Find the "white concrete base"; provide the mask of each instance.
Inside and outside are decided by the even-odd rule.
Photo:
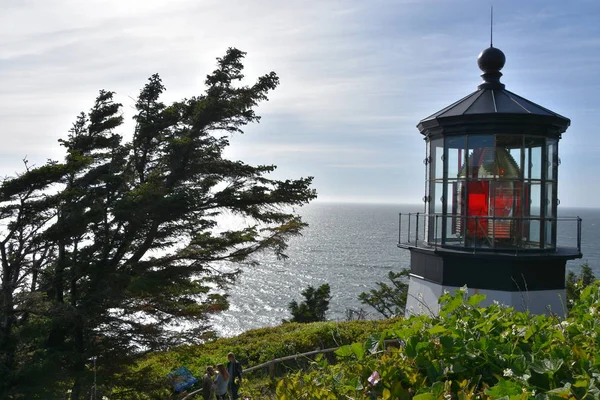
[[[485,306],[492,304],[494,300],[502,304],[513,308],[518,311],[524,311],[528,310],[533,314],[539,315],[543,314],[547,315],[554,314],[564,318],[567,314],[566,303],[566,293],[565,289],[557,290],[546,290],[515,292],[499,291],[486,289],[468,288],[468,292],[469,296],[477,293],[487,295],[486,299],[479,304]],[[425,280],[421,278],[411,274],[405,315],[428,315],[437,316],[439,312],[438,298],[442,296],[445,291],[452,293],[460,288],[451,286],[445,286]]]

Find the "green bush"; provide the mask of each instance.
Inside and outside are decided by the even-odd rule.
[[[182,346],[168,352],[152,353],[140,358],[137,363],[125,374],[118,376],[112,393],[118,399],[164,399],[172,396],[166,376],[172,370],[184,364],[197,377],[203,376],[206,366],[225,362],[229,351],[233,352],[244,368],[255,366],[281,357],[345,345],[366,340],[370,335],[392,327],[396,319],[385,320],[301,323],[287,323],[276,327],[251,330],[231,338],[222,338],[202,345]],[[269,389],[270,382],[267,368],[246,374],[241,390],[243,395],[252,395],[252,398],[263,398],[265,388]],[[309,367],[312,358],[301,358],[278,365],[275,371],[276,376],[282,376],[290,371],[294,372]],[[328,358],[333,362],[336,356]]]
[[[433,318],[420,316],[397,322],[395,326],[362,343],[345,346],[337,351],[338,361],[336,365],[314,362],[310,369],[285,376],[277,385],[277,399],[334,399],[344,398],[363,399],[512,399],[557,399],[561,398],[592,399],[600,397],[597,381],[600,376],[600,356],[597,348],[600,343],[600,298],[599,283],[595,282],[582,291],[580,299],[575,302],[569,319],[561,319],[555,316],[534,316],[495,304],[485,308],[476,307],[484,296],[463,297],[466,290],[452,296],[448,294],[442,297],[443,306],[439,317]],[[381,344],[384,339],[397,339],[402,346],[384,350]]]
[[[200,377],[206,365],[225,361],[228,350],[235,352],[245,368],[257,365],[273,359],[314,350],[342,346],[334,353],[286,362],[277,367],[274,382],[265,370],[245,375],[241,395],[256,399],[414,399],[418,400],[437,399],[600,399],[600,298],[600,282],[596,281],[582,289],[572,305],[570,316],[564,319],[554,316],[535,316],[496,304],[483,308],[477,306],[484,296],[478,295],[467,298],[465,290],[443,296],[440,315],[434,318],[423,316],[374,321],[323,322],[306,324],[290,323],[277,327],[252,330],[234,338],[224,338],[199,346],[184,346],[169,352],[150,354],[140,359],[137,365],[121,377],[119,389],[112,392],[115,398],[130,399],[162,399],[172,397],[165,379],[166,373],[183,364]]]

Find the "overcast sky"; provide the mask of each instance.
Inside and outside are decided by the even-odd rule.
[[[57,139],[64,137],[78,113],[89,109],[99,89],[114,90],[128,120],[132,116],[134,99],[150,75],[159,72],[167,89],[166,102],[202,93],[204,77],[214,69],[216,59],[232,46],[247,52],[245,73],[251,79],[273,70],[280,76],[281,84],[258,110],[262,123],[248,127],[244,135],[234,135],[228,155],[252,164],[278,164],[277,178],[312,176],[321,201],[418,203],[423,196],[425,143],[415,126],[418,121],[474,91],[481,80],[476,63],[478,53],[489,46],[489,6],[494,3],[494,46],[503,50],[507,58],[502,81],[508,89],[571,119],[572,123],[560,142],[559,195],[562,206],[599,206],[600,186],[600,98],[600,1],[508,0],[495,2],[476,0],[305,0],[0,0],[0,175],[12,175],[21,170],[24,156],[38,164],[63,157]],[[129,138],[133,126],[130,122],[121,133]]]

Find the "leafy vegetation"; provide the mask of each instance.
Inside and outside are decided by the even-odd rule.
[[[296,300],[289,302],[289,309],[293,317],[292,317],[291,322],[295,322],[304,323],[324,321],[326,320],[326,313],[328,309],[331,298],[329,284],[325,284],[315,289],[311,285],[301,293],[305,300],[299,304]]]
[[[568,272],[566,280],[566,288],[567,306],[568,310],[571,310],[576,299],[580,298],[582,291],[596,280],[596,278],[590,266],[586,263],[581,265],[579,275],[572,271]]]
[[[385,320],[303,323],[287,323],[276,327],[251,330],[231,338],[222,338],[199,345],[181,346],[171,351],[151,353],[143,357],[125,373],[112,382],[106,382],[101,390],[104,395],[122,399],[165,399],[172,395],[166,376],[170,371],[180,366],[186,366],[198,377],[202,376],[206,366],[224,362],[229,351],[233,351],[244,369],[262,364],[279,358],[311,351],[330,348],[365,340],[372,334],[391,328],[397,320]],[[271,373],[276,377],[307,368],[312,362],[312,358],[302,357],[277,364],[271,372],[267,367],[249,373],[245,372],[241,388],[241,395],[255,399],[270,398],[275,390],[275,381],[271,380]]]
[[[408,277],[410,272],[408,269],[404,269],[398,273],[390,271],[387,278],[391,281],[391,286],[383,282],[377,282],[378,289],[371,289],[370,292],[364,292],[359,295],[359,301],[363,304],[368,305],[372,307],[385,317],[388,318],[395,316],[404,315],[407,300],[408,290]]]
[[[277,181],[266,177],[276,166],[254,166],[222,157],[231,133],[242,133],[243,126],[260,120],[254,110],[280,82],[274,72],[261,76],[252,86],[241,86],[244,52],[230,48],[223,58],[218,58],[216,70],[205,78],[206,92],[168,105],[159,100],[165,89],[159,76],[153,74],[135,102],[135,130],[129,142],[115,131],[122,127],[121,105],[113,101],[114,93],[102,90],[88,114],[81,113],[61,144],[66,152],[63,162],[51,161],[37,168],[26,163],[24,173],[3,180],[0,189],[0,335],[0,398],[64,398],[68,390],[71,400],[90,397],[86,391],[96,379],[100,386],[112,381],[143,351],[163,350],[184,343],[200,343],[212,337],[207,317],[228,307],[226,290],[234,281],[242,264],[252,264],[251,254],[268,249],[283,258],[287,240],[306,226],[289,206],[301,206],[316,197],[309,178]],[[218,225],[218,216],[233,214],[244,219],[246,225],[229,231]],[[93,372],[89,360],[94,358],[101,367]]]
[[[249,331],[237,337],[221,339],[197,346],[184,346],[169,352],[154,353],[143,358],[111,390],[114,397],[128,399],[153,399],[166,398],[171,395],[165,377],[169,371],[184,364],[199,376],[206,366],[223,361],[230,350],[238,354],[244,368],[262,364],[278,358],[325,348],[341,346],[336,352],[282,362],[270,371],[266,368],[245,374],[241,394],[254,399],[422,399],[593,399],[599,396],[600,359],[598,349],[600,341],[600,280],[582,289],[580,298],[575,299],[570,316],[564,319],[554,316],[535,316],[496,304],[483,308],[477,306],[484,296],[466,297],[466,289],[442,297],[443,306],[439,317],[418,316],[372,321],[324,322],[306,324],[290,323],[275,327]],[[143,380],[133,380],[137,376],[144,376]]]
[[[337,357],[346,359],[333,365],[323,359],[312,362],[310,370],[288,375],[278,383],[276,398],[281,399],[420,399],[592,399],[600,397],[600,359],[598,350],[600,329],[600,282],[596,281],[584,289],[579,300],[574,301],[570,317],[563,320],[554,316],[534,316],[495,304],[483,309],[477,306],[484,296],[464,297],[466,290],[444,295],[441,300],[443,304],[439,318],[415,316],[397,323],[390,329],[381,332],[362,343],[345,346],[336,352]],[[398,346],[384,349],[382,344],[385,339],[397,339]]]

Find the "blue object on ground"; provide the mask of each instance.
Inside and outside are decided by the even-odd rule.
[[[176,392],[179,392],[188,388],[192,386],[199,381],[199,380],[192,375],[191,371],[184,366],[182,366],[169,373],[167,376],[173,387]]]

